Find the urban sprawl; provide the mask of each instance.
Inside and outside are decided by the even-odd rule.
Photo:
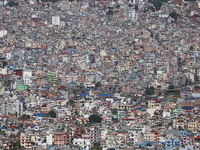
[[[194,0],[75,0],[0,0],[0,150],[47,150],[51,149],[66,150],[200,150],[200,12],[200,0]]]

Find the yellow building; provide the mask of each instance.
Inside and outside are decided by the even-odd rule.
[[[148,108],[154,108],[158,110],[162,109],[161,108],[161,103],[154,100],[149,100],[148,103]]]
[[[171,120],[173,121],[173,128],[177,129],[181,129],[179,128],[184,129],[185,128],[185,124],[184,119],[175,119]]]
[[[123,104],[113,103],[111,106],[112,109],[116,108],[117,109],[133,109],[133,106],[131,105],[127,105]]]
[[[199,125],[198,121],[189,121],[188,124],[188,130],[193,131],[191,132],[196,132],[198,128]]]
[[[25,134],[26,133],[21,133],[20,136],[20,142],[21,146],[25,148],[26,149],[30,149],[31,147],[31,137],[30,136]]]

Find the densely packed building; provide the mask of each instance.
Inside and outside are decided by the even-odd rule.
[[[113,149],[128,150],[150,149],[165,150],[177,149],[184,150],[195,150],[200,149],[200,136],[199,132],[200,120],[199,114],[200,104],[200,88],[199,84],[200,70],[199,14],[200,4],[199,0],[193,1],[176,0],[162,2],[158,8],[157,1],[136,0],[130,1],[116,0],[104,1],[82,0],[58,1],[22,0],[14,1],[0,0],[0,128],[0,147],[5,150],[18,149],[31,149],[38,150],[48,149],[81,150],[98,149],[109,150]]]

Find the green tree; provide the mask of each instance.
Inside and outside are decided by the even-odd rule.
[[[148,10],[152,10],[150,11],[155,12],[155,8],[153,6],[149,6],[148,9]]]
[[[43,143],[46,143],[46,137],[43,141]]]
[[[167,0],[149,0],[149,3],[153,4],[156,9],[156,10],[160,10],[161,7],[163,3],[169,1]]]
[[[153,145],[151,143],[147,143],[145,146],[151,147]]]
[[[8,65],[7,61],[3,61],[3,68],[7,65]]]
[[[115,115],[119,112],[118,111],[115,107],[112,111],[112,114]]]
[[[168,89],[175,89],[175,86],[174,85],[170,85],[169,84]]]
[[[95,85],[95,87],[101,87],[101,85],[102,87],[101,82],[97,82]]]
[[[138,5],[135,5],[135,9],[136,11],[140,9],[139,8]]]
[[[175,12],[172,12],[168,15],[171,17],[176,20],[177,20],[177,19],[180,15]]]
[[[194,45],[191,45],[190,48],[190,50],[194,50]]]
[[[194,76],[195,80],[194,78],[195,82],[197,82],[199,81],[199,76],[196,75]]]
[[[155,88],[152,86],[151,85],[149,89],[148,87],[145,91],[145,92],[147,95],[151,95],[155,93],[154,92]]]
[[[81,133],[84,134],[86,133],[84,129],[82,127]]]
[[[111,15],[111,17],[114,13],[114,11],[112,10],[108,10],[106,13],[106,15]]]
[[[54,3],[58,2],[58,0],[52,0],[52,3]]]
[[[94,144],[91,148],[91,150],[102,150],[102,148],[100,144],[100,142],[98,142],[94,143]]]
[[[179,131],[180,130],[183,130],[182,126],[178,126]]]
[[[120,8],[120,5],[119,4],[114,7],[118,9]]]
[[[126,107],[124,110],[126,113],[128,111]]]
[[[128,5],[129,8],[134,6],[131,4]]]
[[[93,114],[89,116],[89,122],[92,122],[101,123],[102,118],[98,115],[97,114]]]
[[[159,91],[161,89],[161,85],[158,85],[157,88]]]
[[[195,89],[199,89],[200,87],[200,86],[196,85],[198,86],[194,86]]]
[[[70,100],[66,103],[68,107],[69,106],[72,106],[74,108],[76,104],[74,100]]]
[[[11,6],[9,7],[18,6],[18,2],[11,1],[7,3],[7,5]]]
[[[30,118],[30,115],[23,114],[21,118],[23,119],[21,120],[28,119]]]
[[[160,127],[162,126],[162,122],[161,122],[156,125]]]
[[[75,110],[75,115],[77,115],[78,117],[79,114],[77,110]]]
[[[16,142],[11,141],[12,148],[10,149],[13,150],[17,150],[22,148],[20,142],[20,140],[19,140]]]
[[[178,96],[179,94],[180,96],[180,90],[175,90],[174,93],[174,95]]]
[[[168,126],[172,126],[173,124],[173,122],[169,122],[168,125]]]
[[[56,118],[56,112],[53,110],[50,111],[44,116],[49,117]]]

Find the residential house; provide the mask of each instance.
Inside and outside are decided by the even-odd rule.
[[[69,144],[70,140],[69,139],[69,135],[70,134],[66,133],[60,131],[56,131],[58,132],[54,133],[53,137],[54,139],[53,140],[55,145],[64,145]]]

